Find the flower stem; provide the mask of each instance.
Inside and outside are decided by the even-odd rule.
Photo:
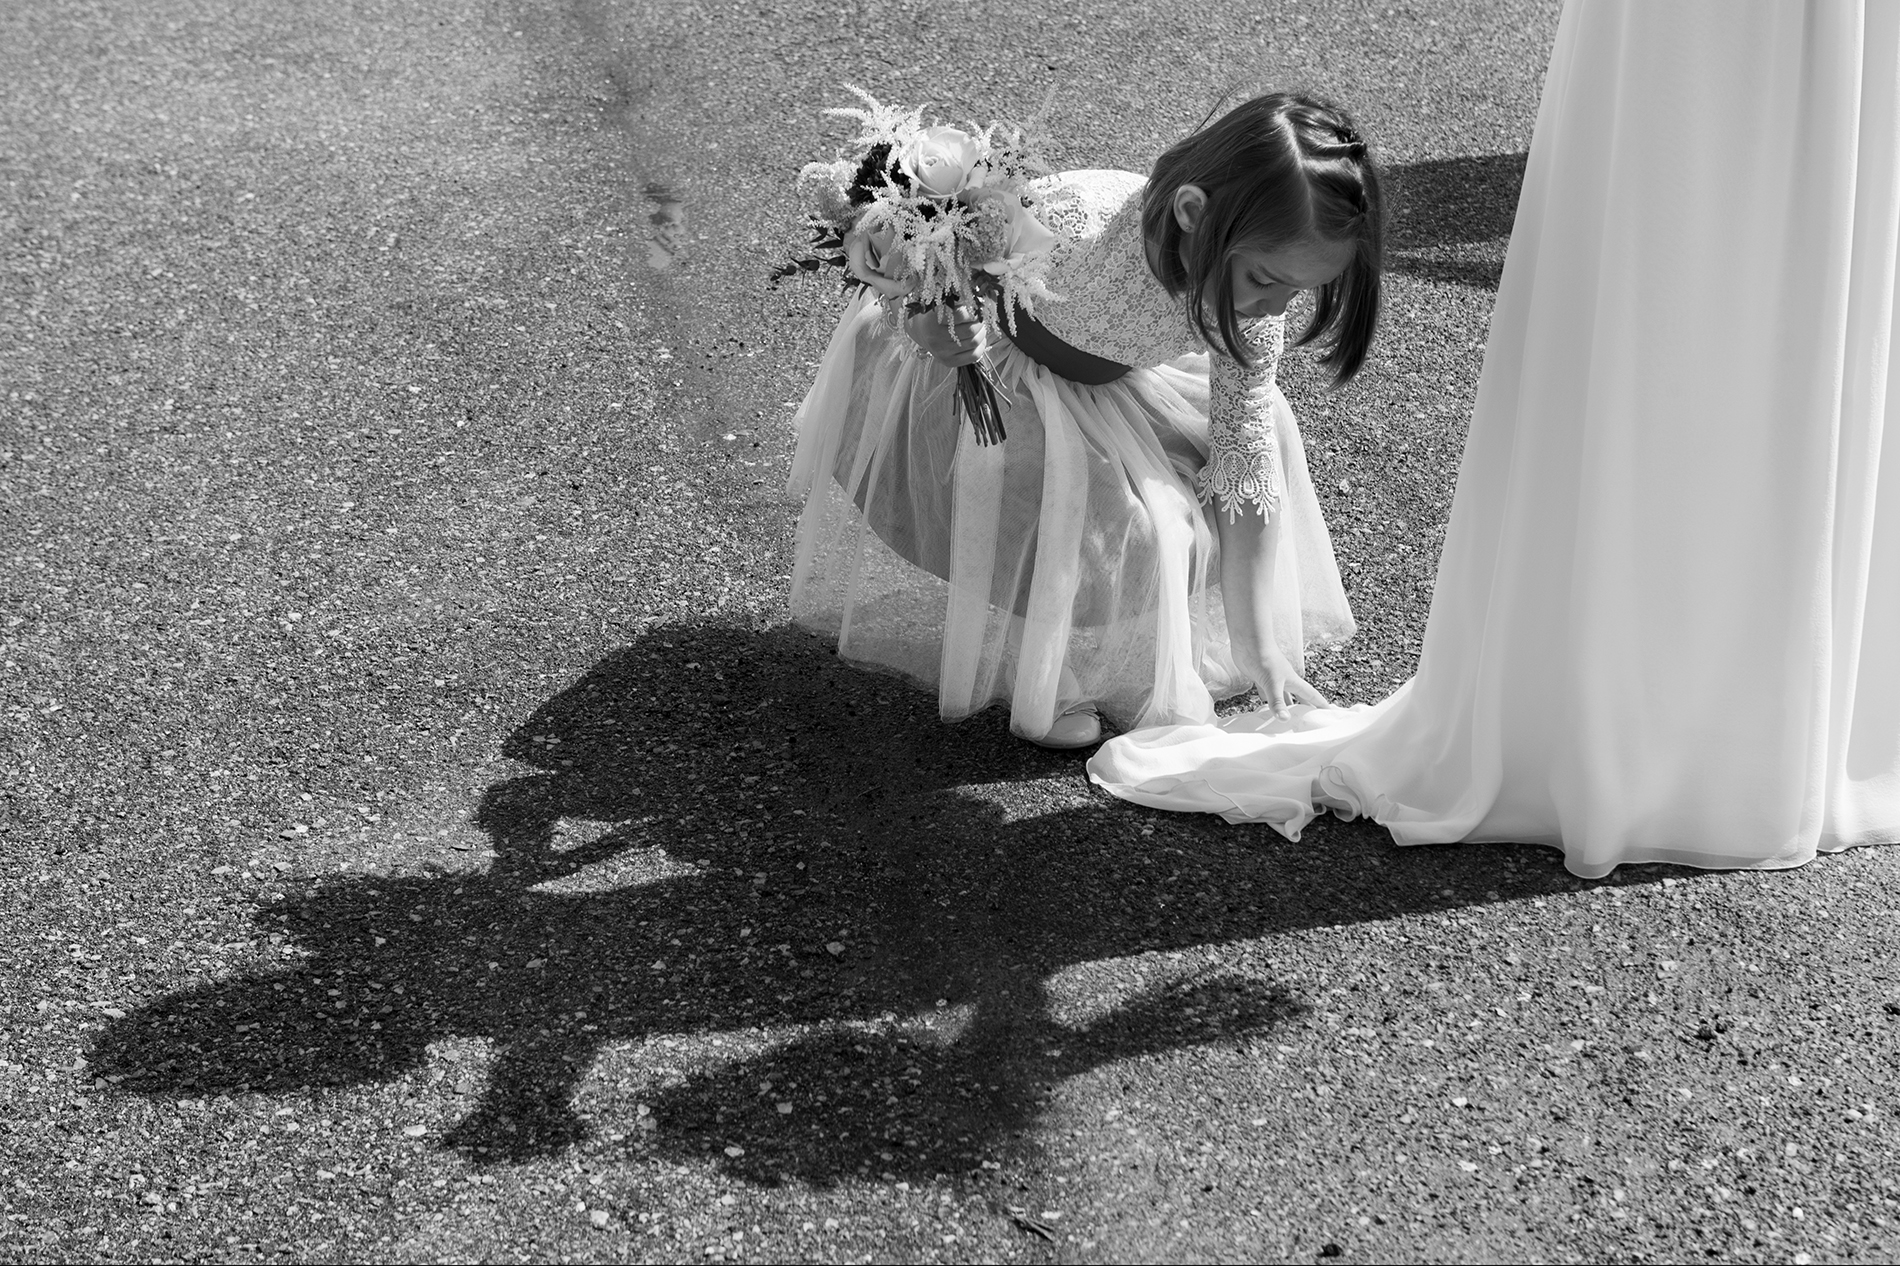
[[[969,420],[978,443],[985,446],[1001,443],[1007,438],[1001,418],[994,371],[986,364],[979,362],[958,367],[958,393],[962,408]]]

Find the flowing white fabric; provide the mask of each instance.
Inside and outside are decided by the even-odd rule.
[[[1214,701],[1251,688],[1231,659],[1220,599],[1215,507],[1199,505],[1193,479],[1207,459],[1210,398],[1208,355],[1195,353],[1095,388],[1069,382],[1030,360],[999,334],[992,359],[1011,396],[1002,413],[1008,440],[985,448],[955,412],[953,371],[916,354],[868,296],[847,309],[799,415],[800,437],[792,472],[792,492],[804,498],[792,587],[792,616],[806,628],[836,636],[840,654],[937,689],[942,717],[957,720],[996,702],[1008,703],[1015,732],[1040,738],[1071,705],[1093,702],[1112,723],[1125,726],[1214,719]],[[1270,389],[1281,524],[1276,616],[1285,652],[1298,664],[1307,645],[1347,638],[1354,630],[1292,411],[1274,386]]]
[[[1291,837],[1323,807],[1379,820],[1402,845],[1472,839],[1559,845],[1572,872],[1595,877],[1631,861],[1737,868],[1797,866],[1822,851],[1900,839],[1900,402],[1893,313],[1900,209],[1900,4],[1825,0],[1571,0],[1563,14],[1544,91],[1417,676],[1380,704],[1138,732],[1109,742],[1089,765],[1099,784],[1143,804],[1271,823]]]

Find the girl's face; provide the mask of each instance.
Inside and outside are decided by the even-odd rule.
[[[1315,289],[1337,278],[1353,260],[1353,243],[1307,238],[1275,249],[1243,248],[1232,256],[1232,292],[1236,314],[1244,319],[1282,315],[1295,294],[1303,290]]]

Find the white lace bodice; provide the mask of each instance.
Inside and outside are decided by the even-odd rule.
[[[1142,176],[1115,170],[1083,170],[1057,174],[1035,183],[1036,214],[1057,237],[1047,282],[1059,301],[1036,304],[1036,319],[1057,337],[1084,352],[1142,369],[1208,349],[1178,300],[1161,285],[1148,266],[1141,228]],[[1280,483],[1271,408],[1277,363],[1284,346],[1284,318],[1258,320],[1245,330],[1254,364],[1247,370],[1218,350],[1210,356],[1210,452],[1195,485],[1203,504],[1213,498],[1230,517],[1249,504],[1270,515],[1278,502]]]

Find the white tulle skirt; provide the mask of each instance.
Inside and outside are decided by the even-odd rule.
[[[1212,513],[1197,503],[1192,483],[1207,454],[1208,363],[1202,355],[1091,387],[1057,377],[1001,339],[991,357],[1012,398],[1003,410],[1006,442],[981,446],[955,410],[954,372],[923,356],[866,295],[845,311],[797,418],[798,442],[789,489],[803,500],[791,601],[797,623],[836,638],[840,654],[935,689],[947,721],[1005,701],[1016,733],[1041,738],[1067,708],[1090,702],[1116,727],[1213,721],[1215,701],[1250,688],[1231,660],[1218,586],[1218,540]],[[1277,622],[1295,663],[1306,646],[1350,637],[1353,626],[1291,409],[1274,393],[1283,478]]]
[[[1825,851],[1900,838],[1900,369],[1893,312],[1900,219],[1900,5],[1788,0],[1595,0],[1566,7],[1549,70],[1417,677],[1379,705],[1136,733],[1105,746],[1090,766],[1100,784],[1139,803],[1272,823],[1291,836],[1323,807],[1376,818],[1403,844],[1471,839],[1559,845],[1572,872],[1592,877],[1639,860],[1716,867],[1791,867]]]

